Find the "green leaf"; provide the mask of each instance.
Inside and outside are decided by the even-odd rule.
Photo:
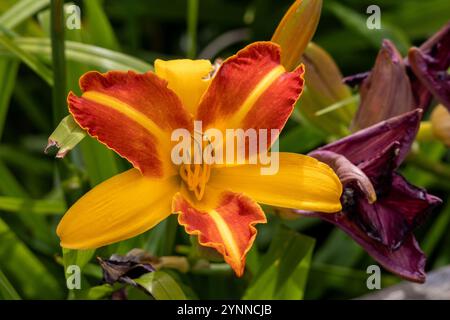
[[[382,20],[380,30],[374,29],[372,30],[367,28],[366,21],[367,17],[356,12],[346,7],[335,1],[334,2],[325,2],[325,8],[330,9],[333,14],[348,28],[364,36],[373,47],[377,49],[380,48],[383,39],[389,39],[394,42],[397,47],[402,54],[406,54],[408,49],[411,45],[406,35],[398,28]]]
[[[401,170],[402,175],[412,184],[427,188],[431,185],[437,180],[442,181],[442,173],[436,174],[431,170],[427,170],[427,168],[421,168],[425,163],[429,163],[435,171],[435,164],[439,163],[442,158],[445,154],[448,148],[440,142],[436,141],[432,141],[428,142],[420,142],[420,150],[419,154],[423,156],[426,161],[421,161],[421,167],[415,164],[412,166],[407,166]],[[411,159],[408,157],[407,161]]]
[[[447,202],[447,204],[440,213],[433,223],[430,229],[427,231],[422,247],[427,256],[431,256],[433,252],[437,247],[440,241],[447,233],[450,223],[450,202]]]
[[[95,249],[79,250],[74,250],[70,249],[62,248],[64,273],[66,281],[71,274],[66,272],[69,266],[74,265],[78,266],[83,274],[83,270],[88,264],[94,255],[96,250]],[[81,279],[81,290],[70,290],[68,299],[87,299],[86,294],[89,295],[89,284],[83,276]]]
[[[16,146],[5,145],[1,144],[0,147],[0,159],[6,163],[16,167],[26,174],[30,173],[38,175],[48,175],[53,173],[53,167],[51,163],[40,155],[35,155],[28,152],[24,149]]]
[[[56,200],[33,200],[22,198],[12,197],[8,197],[0,196],[0,209],[9,212],[18,212],[25,211],[30,214],[35,214],[42,215],[51,214],[62,215],[66,210],[66,206],[64,201]]]
[[[82,270],[91,259],[96,251],[94,249],[82,250],[75,250],[63,248],[63,263],[66,270],[69,265],[77,265]]]
[[[65,41],[66,53],[66,57],[68,61],[73,61],[82,63],[90,66],[99,68],[101,71],[116,70],[133,70],[139,72],[147,72],[153,70],[152,65],[141,60],[119,52],[92,45],[85,44],[73,41]],[[21,38],[17,37],[14,40],[18,47],[31,54],[39,56],[49,61],[51,54],[50,40],[43,38]]]
[[[164,231],[160,245],[158,249],[157,254],[160,256],[170,255],[173,254],[173,250],[175,246],[176,234],[179,224],[178,225],[177,215],[170,215],[163,221],[164,225]]]
[[[258,273],[252,281],[243,298],[248,300],[271,299],[301,299],[303,298],[311,260],[315,240],[309,237],[305,236],[285,227],[279,227],[265,256],[262,258]]]
[[[44,112],[42,112],[42,108],[38,101],[30,94],[30,90],[27,85],[23,83],[17,82],[14,88],[14,98],[17,103],[18,107],[21,108],[20,112],[30,120],[32,125],[41,132],[48,132],[51,127],[50,120]]]
[[[145,274],[139,278],[133,280],[148,292],[157,300],[186,300],[186,296],[181,288],[177,283],[170,275],[165,272],[161,271],[158,271]]]
[[[361,258],[364,254],[364,250],[357,244],[345,233],[338,229],[334,229],[331,233],[326,240],[317,251],[314,257],[314,263],[333,264],[347,267],[351,267],[355,265]]]
[[[401,5],[396,5],[394,10],[387,11],[382,13],[384,19],[389,22],[394,23],[412,38],[426,38],[441,28],[444,24],[448,22],[450,9],[450,1],[446,0],[429,0],[425,1],[421,0],[410,0],[406,2],[401,2]],[[424,17],[433,17],[429,19],[424,19]]]
[[[82,153],[83,159],[88,175],[90,183],[92,187],[104,181],[113,176],[119,172],[117,163],[113,151],[107,148],[96,140],[90,137],[88,137],[82,141],[80,145]]]
[[[19,300],[21,299],[19,295],[16,291],[15,289],[4,274],[0,268],[0,299],[7,300]]]
[[[7,224],[0,219],[0,267],[7,277],[15,286],[23,298],[32,299],[42,299],[43,297],[51,299],[61,298],[61,289],[53,276],[40,261],[28,248],[9,228]]]
[[[362,270],[326,264],[312,263],[307,289],[307,299],[320,299],[326,294],[327,297],[338,299],[348,299],[357,297],[370,292],[366,284],[368,276],[366,270]],[[383,274],[381,277],[381,287],[384,288],[392,285],[400,281],[398,277],[388,274]],[[329,293],[332,293],[331,297]]]
[[[0,16],[0,25],[1,25],[7,28],[12,29],[17,26],[21,23],[35,14],[42,9],[46,7],[50,4],[50,0],[21,0]]]
[[[22,222],[26,226],[25,235],[27,237],[32,237],[42,243],[50,245],[53,243],[54,239],[53,234],[51,234],[51,228],[48,224],[44,215],[30,215],[28,211],[25,211],[26,207],[23,207],[24,210],[17,212],[17,216]],[[0,159],[0,175],[1,179],[0,188],[0,193],[9,197],[28,199],[29,196],[23,186],[19,183],[15,177]],[[3,157],[7,153],[3,147],[0,147],[0,153]],[[40,167],[39,163],[33,160],[29,162],[34,164],[37,163],[37,167]],[[21,237],[23,238],[25,234],[20,233]]]
[[[103,285],[95,286],[91,288],[88,289],[80,298],[86,299],[89,300],[98,300],[103,299],[109,296],[114,292],[114,288],[110,285],[109,284],[105,284]]]
[[[57,158],[62,158],[71,150],[82,140],[87,136],[86,132],[76,123],[71,115],[64,118],[50,136],[48,140],[49,140],[46,150],[50,147],[55,146],[59,149],[56,155]]]
[[[88,42],[104,48],[115,50],[119,50],[119,44],[109,20],[102,7],[102,1],[96,0],[83,0],[86,22],[84,28],[86,28],[84,35],[88,37],[89,41]]]
[[[0,193],[5,194],[12,196],[22,196],[22,197],[26,195],[26,193],[22,186],[21,186],[15,178],[10,171],[0,159],[0,176],[2,179],[2,183],[0,183]]]
[[[246,260],[246,269],[252,274],[256,275],[259,269],[261,257],[256,244],[254,245],[253,245],[249,252],[248,252]]]
[[[1,139],[4,126],[6,121],[7,113],[11,96],[15,85],[16,79],[19,63],[16,58],[4,58],[0,60],[0,139]]]
[[[290,130],[281,134],[279,147],[281,151],[285,152],[289,152],[306,153],[310,151],[321,144],[325,139],[323,133],[305,121],[302,120],[302,124],[296,124],[296,126]]]

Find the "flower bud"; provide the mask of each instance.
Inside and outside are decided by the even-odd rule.
[[[287,70],[292,70],[296,68],[300,62],[301,57],[308,44],[312,38],[316,30],[320,17],[322,5],[322,0],[296,0],[288,10],[279,24],[272,37],[272,41],[279,44],[282,50],[282,55],[281,59],[283,64]]]
[[[305,66],[305,82],[306,86],[300,104],[300,112],[314,125],[331,134],[344,135],[347,133],[347,129],[353,117],[356,107],[349,87],[342,83],[342,76],[340,71],[333,59],[326,51],[316,44],[311,42],[307,47],[301,59]],[[318,116],[317,112],[334,105],[343,104],[334,110]]]

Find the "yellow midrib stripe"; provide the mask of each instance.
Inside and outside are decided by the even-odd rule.
[[[268,72],[264,77],[256,86],[251,92],[237,112],[232,117],[229,122],[231,124],[239,124],[244,118],[256,102],[261,95],[261,94],[265,92],[272,83],[282,75],[286,71],[282,65],[278,65]]]
[[[224,243],[226,248],[230,251],[229,253],[232,259],[240,264],[240,252],[232,233],[230,229],[224,220],[219,213],[215,210],[210,210],[208,213],[214,221],[216,225],[220,235]]]
[[[129,105],[123,102],[118,99],[96,91],[86,91],[82,96],[82,98],[86,99],[110,108],[119,112],[136,122],[143,127],[153,135],[155,135],[160,141],[164,141],[164,139],[167,139],[165,132],[154,122],[142,113],[133,108]]]

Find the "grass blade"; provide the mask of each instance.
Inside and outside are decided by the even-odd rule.
[[[98,67],[101,71],[114,70],[133,70],[139,72],[145,72],[153,70],[152,65],[141,60],[119,52],[103,48],[96,46],[73,41],[66,41],[66,55],[67,60],[83,63],[89,66]],[[51,48],[49,39],[41,38],[27,38],[15,38],[14,40],[17,45],[25,51],[31,54],[41,56],[50,62]]]
[[[2,271],[0,270],[0,298],[6,300],[19,300],[21,299],[19,295],[14,288]]]
[[[111,25],[103,9],[99,0],[86,0],[83,2],[85,11],[86,19],[86,27],[89,31],[84,34],[89,37],[90,43],[95,43],[95,45],[113,50],[119,50],[119,44]]]
[[[133,280],[151,294],[156,300],[186,300],[186,297],[183,291],[176,281],[168,274],[162,271],[158,271],[145,274],[139,278]]]
[[[17,26],[21,23],[35,14],[42,9],[46,7],[50,4],[50,0],[22,0],[18,2],[7,11],[0,16],[0,24],[7,28],[12,29]]]
[[[0,45],[20,59],[24,63],[28,66],[34,71],[45,81],[51,86],[53,85],[52,72],[48,67],[43,64],[31,53],[27,52],[21,48],[11,39],[3,33],[4,34],[0,34]]]
[[[259,270],[247,290],[243,298],[248,300],[271,299],[301,299],[303,298],[309,271],[313,249],[315,244],[315,240],[311,238],[298,233],[285,227],[280,227],[276,233],[270,246],[269,250],[261,260]]]
[[[401,53],[405,54],[411,45],[406,35],[401,30],[390,24],[382,20],[382,27],[378,31],[377,29],[373,30],[367,28],[366,23],[366,17],[346,7],[335,1],[333,2],[325,3],[325,8],[330,9],[331,11],[344,25],[365,37],[374,48],[379,49],[383,39],[389,39],[393,41]]]
[[[6,223],[0,219],[0,243],[3,243],[0,247],[0,267],[10,280],[16,287],[22,297],[29,299],[41,299],[44,297],[50,299],[61,298],[61,291],[58,283],[53,276],[40,261],[15,234],[11,231]]]
[[[16,59],[6,58],[0,60],[0,140],[1,138],[6,118],[10,100],[15,84],[19,63]]]
[[[61,215],[67,210],[66,206],[64,202],[60,200],[32,200],[24,198],[14,197],[10,197],[0,196],[0,210],[3,210],[7,212],[20,212],[25,211],[29,214],[36,214],[40,215],[45,214],[52,214]]]

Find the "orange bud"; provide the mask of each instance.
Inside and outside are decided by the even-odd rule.
[[[308,44],[312,38],[316,30],[320,17],[322,5],[322,0],[296,0],[286,13],[279,24],[271,40],[281,46],[282,51],[282,55],[281,59],[283,64],[287,70],[292,70],[296,68],[300,62],[301,57]]]

